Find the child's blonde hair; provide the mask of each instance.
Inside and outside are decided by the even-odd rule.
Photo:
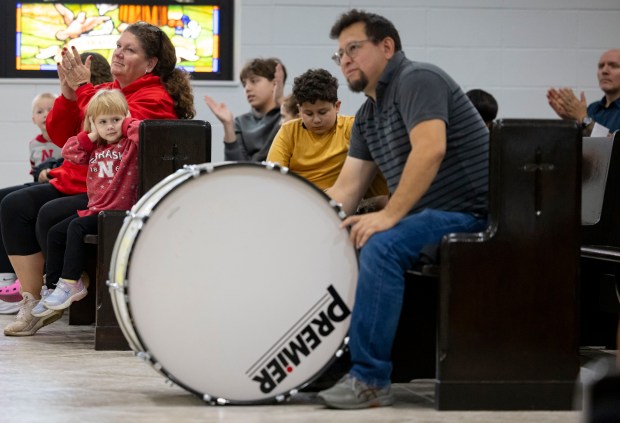
[[[37,104],[38,103],[42,100],[46,99],[55,100],[57,96],[54,94],[48,92],[44,92],[44,93],[39,94],[33,99],[32,104],[32,111],[34,114],[34,110]]]
[[[116,114],[124,116],[128,116],[129,108],[125,96],[119,89],[101,89],[91,99],[88,104],[84,120],[84,132],[91,132],[93,128],[92,128],[90,123],[91,117],[94,121],[97,116]]]

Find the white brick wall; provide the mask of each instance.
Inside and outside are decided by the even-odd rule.
[[[287,67],[289,74],[286,92],[290,91],[293,78],[308,69],[323,67],[338,76],[342,84],[340,91],[343,113],[353,114],[364,99],[363,95],[350,93],[336,67],[329,59],[337,44],[328,37],[329,30],[338,15],[353,6],[382,14],[394,22],[401,35],[405,52],[410,59],[433,62],[448,71],[465,89],[482,88],[494,93],[500,105],[499,117],[555,118],[546,102],[545,93],[548,86],[569,86],[585,92],[589,102],[601,96],[596,79],[596,63],[601,53],[608,48],[620,47],[620,0],[385,0],[381,2],[374,0],[240,0],[240,66],[249,58],[275,56],[281,58]],[[0,162],[0,187],[28,181],[27,143],[37,132],[31,121],[31,100],[38,92],[57,91],[57,81],[14,81],[0,80],[0,130],[2,134]],[[240,85],[213,85],[195,84],[196,107],[199,118],[211,121],[213,125],[213,161],[223,160],[222,127],[204,104],[202,98],[207,93],[220,101],[226,102],[236,114],[246,112],[248,108]]]

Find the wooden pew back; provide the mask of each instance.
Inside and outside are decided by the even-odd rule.
[[[571,409],[574,382],[578,372],[577,311],[581,181],[581,131],[576,124],[557,120],[503,120],[496,123],[491,136],[490,203],[489,226],[485,232],[477,234],[449,234],[442,241],[439,301],[436,402],[437,409]]]

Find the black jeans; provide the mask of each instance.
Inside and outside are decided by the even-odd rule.
[[[0,232],[0,273],[14,273],[14,270],[11,264],[2,241],[2,236]],[[28,187],[37,184],[33,182],[15,186],[5,188],[0,190],[0,211],[1,209],[2,200],[8,195],[14,192]]]
[[[0,221],[3,241],[7,254],[24,256],[34,254],[42,251],[46,256],[47,233],[52,226],[69,216],[73,215],[78,210],[87,208],[88,199],[86,194],[70,195],[63,194],[50,184],[36,184],[8,194],[2,201],[0,208]]]
[[[83,217],[74,214],[53,226],[50,230],[48,236],[48,253],[46,261],[46,285],[49,287],[55,286],[60,277],[66,279],[75,280],[79,279],[85,268],[86,262],[86,250],[83,240],[85,234],[97,234],[98,224],[98,215],[96,214]]]
[[[88,199],[87,194],[83,194],[71,195],[52,200],[44,204],[39,211],[36,224],[36,235],[38,242],[45,257],[47,257],[48,251],[48,235],[51,228],[69,216],[73,215],[79,210],[83,210],[87,209],[88,203]]]

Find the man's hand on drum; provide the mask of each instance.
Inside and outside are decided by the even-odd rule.
[[[351,226],[350,237],[351,240],[358,249],[362,248],[371,236],[376,233],[392,228],[398,221],[389,215],[385,210],[381,210],[381,211],[359,215],[348,216],[341,224],[341,228]]]

